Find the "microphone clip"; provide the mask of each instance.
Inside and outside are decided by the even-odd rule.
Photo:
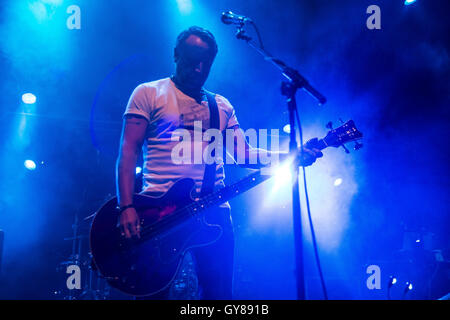
[[[243,24],[239,26],[238,25],[237,30],[235,35],[237,39],[244,40],[248,42],[252,40],[252,38],[246,34],[245,30],[243,28]]]

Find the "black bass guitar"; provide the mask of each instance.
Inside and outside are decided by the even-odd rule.
[[[163,195],[159,197],[154,197],[143,194],[135,194],[133,202],[140,219],[141,226],[140,239],[125,239],[121,234],[118,224],[119,213],[117,209],[117,198],[115,197],[106,202],[96,213],[90,230],[90,247],[94,262],[101,276],[105,278],[111,286],[127,294],[135,296],[144,296],[154,294],[168,287],[176,275],[184,255],[190,248],[207,245],[216,241],[222,235],[222,228],[218,225],[212,225],[207,223],[204,218],[204,211],[223,203],[246,191],[268,179],[271,175],[263,175],[258,170],[243,179],[206,196],[195,199],[190,195],[195,183],[192,179],[180,179]],[[307,145],[321,150],[331,146],[338,147],[350,141],[358,140],[363,136],[355,127],[354,122],[350,120],[338,128],[332,130],[322,139],[313,139]]]

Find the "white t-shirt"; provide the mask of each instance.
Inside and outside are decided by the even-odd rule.
[[[194,121],[202,121],[203,130],[210,128],[208,102],[204,101],[200,104],[193,98],[188,96],[178,89],[170,78],[141,84],[134,90],[130,98],[124,115],[135,114],[147,118],[148,124],[143,150],[144,159],[143,174],[143,192],[165,192],[178,180],[182,178],[192,178],[196,185],[196,191],[200,192],[204,174],[205,164],[197,164],[189,163],[175,164],[171,157],[173,147],[180,142],[172,140],[172,133],[177,129],[185,129],[192,131],[190,137],[194,138],[193,129]],[[221,132],[238,124],[234,109],[227,99],[217,94],[216,99],[219,112],[220,126]],[[216,164],[216,177],[215,186],[223,186],[224,174],[223,164]],[[208,142],[201,143],[203,149],[207,146]]]

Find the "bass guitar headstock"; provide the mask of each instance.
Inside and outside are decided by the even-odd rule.
[[[322,140],[327,146],[338,147],[343,146],[347,153],[349,151],[345,148],[344,144],[352,141],[356,141],[355,147],[355,151],[361,148],[362,144],[356,142],[363,137],[363,134],[357,129],[353,120],[349,120],[337,128],[331,129],[331,122],[328,126],[331,130],[327,134]]]
[[[323,139],[317,139],[317,138],[309,140],[305,145],[311,148],[316,148],[321,150],[330,147],[343,147],[346,152],[349,153],[348,149],[345,147],[345,143],[355,141],[355,145],[354,149],[358,151],[363,145],[357,141],[362,139],[363,135],[356,127],[353,120],[349,120],[333,130],[331,126],[331,122],[327,124],[327,128],[331,129]]]

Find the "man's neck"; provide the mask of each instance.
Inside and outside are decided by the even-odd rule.
[[[203,89],[201,88],[195,88],[187,86],[183,84],[177,79],[176,75],[171,77],[171,79],[174,83],[177,88],[185,94],[191,97],[197,101],[200,104],[202,100],[203,94]]]

